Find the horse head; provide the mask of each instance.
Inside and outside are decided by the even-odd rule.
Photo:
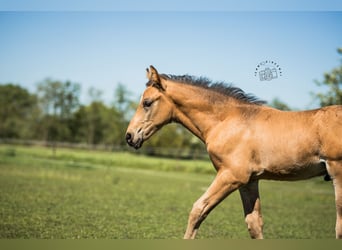
[[[140,148],[144,142],[148,139],[165,124],[169,123],[172,119],[173,103],[165,94],[167,88],[165,80],[161,78],[159,74],[156,69],[152,66],[150,66],[150,69],[146,69],[148,81],[146,85],[147,86],[142,96],[138,107],[135,114],[131,120],[126,133],[126,140],[128,144],[136,149]]]

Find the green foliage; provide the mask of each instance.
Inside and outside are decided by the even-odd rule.
[[[45,113],[54,115],[64,119],[70,118],[73,112],[78,108],[79,104],[80,88],[80,84],[76,83],[73,83],[69,81],[64,82],[52,80],[51,79],[47,79],[42,82],[38,84],[38,96],[41,104]]]
[[[291,109],[287,104],[283,102],[279,99],[278,98],[274,98],[269,105],[277,109],[285,111],[290,111]]]
[[[74,131],[74,140],[78,142],[85,142],[91,145],[102,143],[103,144],[118,145],[122,145],[125,143],[124,138],[124,130],[127,124],[123,117],[123,113],[121,113],[113,107],[109,107],[105,106],[102,102],[98,102],[94,101],[90,105],[86,106],[81,106],[80,109],[75,112],[72,122],[72,131]]]
[[[331,105],[342,105],[342,59],[341,61],[341,65],[331,70],[331,72],[326,73],[325,72],[323,81],[315,81],[318,86],[323,86],[327,88],[328,89],[326,93],[312,93],[313,97],[318,100],[321,107]],[[338,48],[338,53],[342,55],[342,48]]]
[[[37,96],[30,94],[27,90],[18,86],[10,85],[0,85],[0,117],[2,121],[0,124],[0,138],[35,139],[49,142],[56,146],[58,142],[84,143],[90,145],[103,145],[117,147],[121,147],[126,145],[125,138],[125,133],[128,123],[136,108],[137,103],[131,100],[132,93],[120,82],[114,90],[114,101],[110,106],[105,104],[101,98],[102,92],[94,88],[90,88],[88,92],[91,102],[86,105],[80,105],[79,98],[81,89],[79,84],[68,81],[64,82],[56,80],[46,79],[37,85]],[[205,151],[203,144],[186,130],[180,126],[170,125],[165,128],[146,143],[146,147],[141,151],[153,155],[163,154],[164,155],[188,155],[192,152],[196,158],[196,152]],[[157,148],[168,148],[165,150],[157,150]]]
[[[71,132],[69,126],[71,118],[72,120],[73,113],[79,106],[80,85],[69,81],[64,82],[56,81],[49,79],[47,79],[42,82],[38,84],[38,92],[39,102],[43,110],[44,114],[41,121],[41,129],[43,137],[39,139],[55,142],[56,141],[68,141],[71,136]]]
[[[119,83],[116,88],[114,92],[114,99],[113,106],[123,114],[125,114],[125,116],[128,120],[131,113],[133,111],[135,111],[131,109],[134,105],[134,102],[128,97],[133,95],[132,94],[129,90],[128,90],[126,86],[121,83]]]
[[[77,239],[97,238],[108,239],[182,239],[186,226],[188,214],[193,204],[211,183],[214,175],[167,171],[161,171],[160,165],[171,165],[178,161],[137,156],[132,154],[111,154],[104,152],[78,151],[60,150],[54,159],[48,150],[43,148],[32,148],[0,146],[0,187],[1,191],[0,238]],[[260,188],[261,195],[265,237],[269,239],[334,239],[335,210],[333,190],[331,182],[324,182],[321,177],[313,180],[297,182],[281,182],[263,181]],[[201,227],[198,234],[198,239],[249,239],[239,195],[236,191],[213,210]],[[110,164],[102,164],[101,160],[110,158],[114,159],[119,158],[124,162],[135,162],[135,167],[124,168],[117,162]],[[149,161],[149,169],[139,169],[141,158],[144,158],[143,162]],[[15,155],[7,152],[15,150]],[[89,163],[87,159],[94,159]]]
[[[18,138],[29,139],[34,137],[35,123],[38,118],[40,111],[37,104],[37,98],[35,95],[31,94],[25,89],[17,85],[9,84],[4,85],[0,85],[0,138]]]

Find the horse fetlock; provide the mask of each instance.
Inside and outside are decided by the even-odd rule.
[[[251,238],[256,239],[262,239],[263,237],[262,233],[263,229],[263,221],[261,215],[257,212],[255,211],[250,214],[246,215],[245,221],[247,225],[248,230],[250,234]]]
[[[342,227],[340,226],[341,227],[336,227],[336,239],[342,239]]]

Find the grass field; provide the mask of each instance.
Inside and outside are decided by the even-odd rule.
[[[181,239],[186,227],[188,214],[194,201],[205,191],[215,174],[208,161],[193,161],[150,158],[129,153],[116,153],[61,149],[53,156],[50,149],[38,147],[25,147],[0,145],[0,238],[54,238],[61,239],[94,238],[117,239]],[[262,181],[260,189],[265,226],[264,231],[265,238],[273,239],[300,238],[310,239],[323,238],[334,238],[335,209],[332,182],[324,182],[322,177],[307,181],[295,182],[282,182]],[[201,227],[197,238],[230,239],[248,239],[249,237],[244,221],[242,207],[238,192],[235,192],[219,205],[208,217]]]

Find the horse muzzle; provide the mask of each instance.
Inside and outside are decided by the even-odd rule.
[[[127,142],[129,146],[133,147],[136,149],[138,149],[143,145],[144,141],[148,140],[158,129],[158,127],[153,125],[149,123],[147,124],[143,124],[146,126],[135,128],[128,128],[126,134],[126,142]]]
[[[142,145],[144,141],[142,137],[134,136],[132,133],[128,132],[126,134],[126,141],[128,145],[136,149],[139,149]]]

